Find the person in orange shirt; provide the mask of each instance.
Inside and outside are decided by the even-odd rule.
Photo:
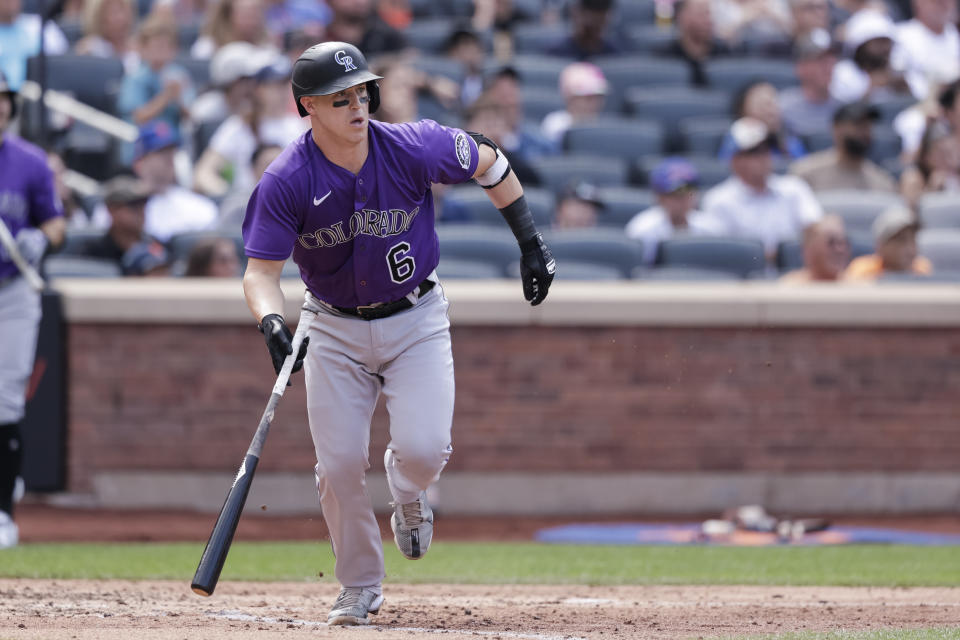
[[[868,281],[875,280],[889,273],[911,273],[917,275],[931,275],[933,266],[928,259],[918,255],[916,236],[919,229],[919,223],[908,208],[895,207],[886,210],[874,221],[873,228],[876,249],[874,254],[858,257],[851,262],[844,275],[846,281]]]
[[[850,260],[851,250],[843,219],[836,215],[825,215],[823,218],[805,228],[803,234],[803,253],[804,267],[790,272],[780,278],[780,282],[791,284],[800,284],[814,282],[833,282],[840,279]]]

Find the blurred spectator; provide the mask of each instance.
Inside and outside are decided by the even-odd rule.
[[[266,0],[265,18],[267,28],[273,39],[278,41],[287,33],[297,30],[307,31],[314,34],[313,42],[321,42],[323,32],[332,19],[332,12],[323,0]]]
[[[518,72],[513,67],[505,66],[495,71],[487,80],[487,94],[501,110],[507,126],[500,146],[513,156],[518,156],[528,163],[540,157],[556,153],[558,147],[542,135],[538,127],[527,125],[524,119],[521,80]]]
[[[575,62],[564,68],[559,78],[559,88],[566,104],[566,109],[546,114],[542,124],[542,130],[545,137],[553,143],[559,146],[567,129],[574,125],[592,121],[602,112],[608,89],[608,83],[601,69],[592,63],[584,62]]]
[[[804,228],[820,219],[823,214],[822,208],[807,184],[796,176],[773,175],[773,149],[777,142],[763,122],[752,118],[741,118],[732,124],[729,135],[734,145],[734,152],[730,162],[733,175],[706,193],[703,200],[703,210],[710,218],[710,223],[717,225],[719,234],[759,239],[763,243],[768,259],[772,261],[780,242],[797,238]]]
[[[549,2],[542,2],[543,7],[540,14],[528,14],[522,7],[518,7],[512,0],[474,0],[473,4],[474,8],[472,19],[472,26],[475,31],[481,34],[492,34],[493,56],[499,60],[507,60],[514,56],[513,29],[518,23],[526,21],[539,21],[543,23],[557,23],[559,19],[551,22],[552,13],[548,8]]]
[[[440,75],[430,75],[415,68],[407,62],[405,56],[381,56],[372,65],[373,72],[383,78],[379,80],[381,103],[374,117],[381,122],[398,123],[414,121],[420,119],[419,108],[419,95],[428,93],[443,107],[452,113],[459,107],[460,88],[455,81]]]
[[[164,243],[178,233],[208,229],[216,222],[217,208],[211,200],[177,185],[174,158],[181,142],[179,132],[164,121],[155,121],[141,127],[140,134],[135,146],[133,167],[136,174],[148,184],[153,193],[147,201],[145,229],[148,234]]]
[[[362,50],[368,59],[382,53],[399,52],[407,47],[406,39],[403,34],[386,23],[376,12],[373,0],[327,0],[327,4],[333,12],[333,17],[327,29],[326,40],[350,42]]]
[[[106,231],[102,236],[88,240],[77,252],[83,255],[115,262],[122,270],[125,275],[129,275],[130,264],[124,265],[124,256],[137,245],[158,244],[158,248],[154,249],[154,253],[160,256],[164,254],[163,247],[144,233],[146,203],[151,195],[150,187],[143,181],[131,176],[119,176],[108,181],[103,188],[103,198],[110,222]]]
[[[83,21],[84,36],[74,45],[74,51],[79,54],[108,58],[119,58],[123,63],[126,73],[134,74],[139,66],[140,58],[133,35],[135,23],[135,9],[132,0],[86,0]]]
[[[190,117],[186,107],[193,99],[193,90],[188,72],[182,67],[173,62],[176,55],[178,39],[176,25],[167,19],[157,15],[148,18],[141,24],[138,35],[141,62],[137,70],[124,76],[118,99],[118,109],[122,115],[138,125],[155,120],[162,120],[178,130],[182,119]]]
[[[831,214],[808,226],[803,232],[803,267],[788,273],[780,278],[780,282],[792,284],[801,284],[815,282],[832,282],[840,279],[850,260],[850,244],[846,234],[843,218]]]
[[[713,19],[717,36],[736,47],[745,45],[754,49],[763,49],[770,46],[783,46],[790,41],[792,23],[787,0],[712,0]]]
[[[66,177],[67,168],[61,157],[55,152],[47,151],[47,163],[53,175],[55,193],[60,201],[67,225],[67,231],[90,230],[97,230],[109,228],[111,220],[106,207],[100,204],[88,208],[80,197],[66,182]]]
[[[387,24],[393,28],[399,30],[405,29],[413,21],[413,11],[411,6],[409,0],[376,0],[377,7],[376,8],[377,15]]]
[[[649,180],[651,188],[656,194],[657,204],[637,214],[626,225],[626,235],[643,243],[642,261],[646,265],[652,265],[656,259],[658,246],[661,242],[681,233],[696,235],[716,235],[717,228],[704,213],[696,209],[699,175],[695,167],[683,158],[667,158],[651,172]]]
[[[785,130],[783,123],[777,91],[773,85],[763,80],[755,80],[742,87],[734,97],[732,111],[735,119],[750,118],[763,122],[773,141],[771,149],[775,157],[783,159],[797,159],[805,154],[804,144],[798,137]],[[735,152],[736,145],[729,133],[723,140],[718,154],[721,159],[730,159]]]
[[[151,241],[136,244],[126,252],[121,260],[121,268],[125,276],[140,276],[163,277],[169,275],[170,260],[165,248],[158,242]]]
[[[913,164],[924,133],[930,123],[939,120],[944,121],[958,138],[960,138],[960,102],[957,98],[960,93],[960,79],[936,88],[922,101],[900,112],[893,121],[893,127],[901,141],[901,161],[903,165]]]
[[[308,123],[297,115],[287,112],[287,106],[290,100],[290,64],[284,56],[274,55],[274,64],[266,66],[258,73],[253,107],[247,114],[234,114],[224,121],[216,131],[197,163],[194,176],[194,185],[198,191],[214,198],[221,198],[232,192],[245,193],[255,185],[252,167],[254,153],[260,144],[286,146],[306,131]]]
[[[894,68],[891,58],[896,30],[892,20],[885,14],[869,8],[855,13],[846,24],[844,31],[844,51],[849,58],[836,63],[830,91],[836,99],[844,103],[865,99],[876,102],[898,95],[912,94],[900,68]]]
[[[711,8],[712,0],[678,0],[674,5],[675,16],[676,38],[656,53],[684,59],[689,64],[691,83],[696,86],[706,86],[710,84],[705,65],[712,59],[732,52],[730,46],[715,36]]]
[[[836,112],[833,119],[833,147],[807,156],[795,162],[790,168],[791,173],[804,179],[814,191],[845,189],[891,192],[897,192],[897,184],[889,173],[867,158],[872,142],[873,123],[881,117],[877,108],[865,102],[857,102],[841,106]]]
[[[187,266],[184,275],[190,277],[203,277],[236,278],[241,275],[241,268],[235,244],[232,240],[225,238],[212,238],[198,242],[191,250],[187,259]]]
[[[793,40],[795,44],[798,40],[818,30],[828,31],[831,27],[830,3],[826,0],[790,0],[790,8],[793,25]]]
[[[214,55],[210,63],[210,73],[211,89],[201,94],[190,107],[191,118],[195,123],[212,122],[224,122],[230,115],[248,113],[253,109],[256,84],[255,76],[262,69],[264,56],[262,50],[246,42],[234,42],[223,46]]]
[[[259,146],[253,154],[252,169],[254,182],[249,189],[236,192],[225,198],[220,207],[220,214],[217,224],[218,229],[228,231],[237,231],[241,228],[245,214],[246,207],[255,185],[262,178],[263,174],[270,164],[283,151],[283,147],[269,144]]]
[[[916,207],[924,193],[935,192],[960,192],[960,140],[943,122],[935,121],[928,126],[921,141],[914,165],[906,168],[901,176],[900,189],[901,194],[910,206]]]
[[[512,169],[522,184],[534,186],[541,183],[540,177],[522,156],[509,150],[503,142],[511,133],[503,108],[497,103],[492,94],[486,91],[467,111],[464,129],[471,131],[481,132],[499,146],[510,163]],[[449,219],[455,219],[455,215],[451,213]]]
[[[613,0],[575,0],[570,7],[570,34],[559,42],[548,47],[545,53],[565,58],[573,58],[577,60],[586,60],[594,57],[619,54],[622,49],[607,34],[612,14]]]
[[[461,27],[454,30],[447,39],[443,49],[445,56],[462,64],[465,74],[459,90],[459,102],[463,107],[467,107],[475,101],[483,91],[483,69],[485,58],[485,52],[483,44],[477,33],[469,29]]]
[[[956,0],[912,0],[914,19],[898,24],[895,37],[899,58],[915,98],[922,99],[929,93],[931,85],[937,86],[956,80],[960,74],[960,37],[955,23],[958,18]]]
[[[39,53],[40,41],[41,18],[39,15],[22,13],[22,0],[0,0],[0,70],[6,77],[8,85],[17,92],[26,78],[27,60]],[[58,55],[66,53],[69,49],[69,43],[60,28],[52,20],[47,22],[44,28],[44,47],[46,55]]]
[[[910,273],[918,275],[929,275],[933,270],[930,261],[918,255],[916,236],[920,225],[908,209],[897,207],[884,211],[874,222],[873,231],[876,253],[854,259],[844,273],[844,279],[851,281],[873,281],[887,273]]]
[[[217,0],[216,4],[207,12],[208,18],[201,35],[191,47],[190,53],[193,58],[209,59],[222,47],[231,42],[241,41],[263,47],[269,47],[280,44],[273,42],[267,29],[265,11],[263,0]]]
[[[596,227],[604,206],[595,185],[582,181],[577,181],[564,190],[559,199],[553,221],[553,228],[558,229],[591,228]]]
[[[795,73],[800,84],[796,87],[790,87],[780,91],[779,102],[785,129],[796,136],[807,136],[824,131],[829,127],[834,113],[841,103],[830,94],[831,80],[836,61],[833,43],[827,31],[822,29],[813,31],[797,38],[794,47]]]

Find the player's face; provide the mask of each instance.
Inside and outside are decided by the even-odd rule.
[[[311,123],[332,137],[351,143],[359,143],[366,139],[369,114],[369,96],[365,84],[360,84],[337,93],[323,96],[314,96],[309,98],[307,110],[311,115]]]

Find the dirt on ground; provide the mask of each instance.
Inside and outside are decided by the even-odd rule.
[[[0,580],[0,637],[21,640],[153,640],[336,637],[426,639],[437,636],[450,640],[485,638],[544,640],[576,638],[630,638],[647,639],[712,638],[805,630],[857,630],[960,625],[960,589],[932,588],[892,589],[888,588],[645,586],[543,586],[385,585],[386,602],[369,628],[326,627],[326,615],[337,592],[336,585],[280,583],[224,583],[211,598],[200,598],[180,582],[56,580]]]

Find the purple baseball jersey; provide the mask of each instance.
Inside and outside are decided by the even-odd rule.
[[[47,164],[45,154],[39,147],[15,137],[5,135],[0,146],[0,216],[13,236],[26,227],[38,227],[49,220],[62,215],[61,206],[54,190],[53,175]],[[0,246],[0,281],[20,272],[4,249]]]
[[[358,175],[330,162],[313,141],[310,130],[288,146],[269,167],[251,195],[243,225],[243,237],[248,257],[285,261],[292,253],[306,287],[319,299],[333,305],[350,307],[397,300],[408,294],[436,268],[439,256],[431,183],[457,184],[471,179],[479,163],[476,143],[462,130],[444,127],[428,119],[414,123],[390,124],[369,122],[369,155]]]

